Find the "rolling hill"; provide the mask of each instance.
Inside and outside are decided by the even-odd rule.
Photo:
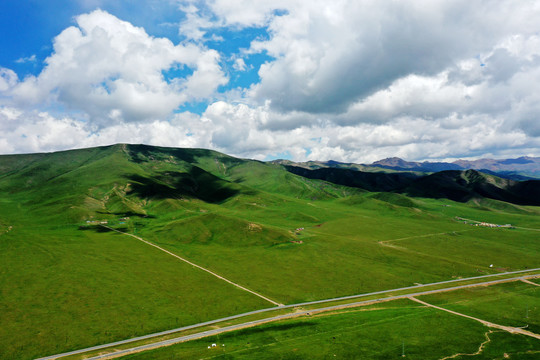
[[[540,230],[537,181],[518,182],[471,170],[454,170],[427,174],[389,170],[351,169],[349,165],[297,167],[287,163],[270,163],[236,158],[213,151],[120,144],[110,146],[42,154],[0,156],[0,359],[29,359],[186,326],[269,307],[282,311],[276,304],[294,304],[477,276],[537,268],[540,252],[536,228]],[[417,316],[427,325],[436,322],[430,313],[421,315],[407,307],[388,312],[410,314],[399,323],[403,332]],[[470,225],[479,223],[512,224],[515,228],[493,229]],[[373,322],[374,329],[389,328],[393,324]],[[270,330],[289,335],[287,326]],[[347,314],[337,323],[350,325]]]

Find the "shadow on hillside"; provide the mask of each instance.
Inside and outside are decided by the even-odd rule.
[[[501,179],[496,182],[480,172],[473,170],[460,171],[456,170],[448,170],[426,175],[418,175],[411,173],[369,173],[348,169],[324,168],[312,170],[293,166],[285,166],[286,170],[292,173],[306,178],[322,180],[341,185],[358,188],[373,192],[389,192],[401,194],[412,197],[422,197],[439,199],[444,198],[459,202],[466,202],[476,198],[487,198],[520,205],[540,206],[540,180],[514,181],[506,179]]]
[[[135,175],[127,176],[132,185],[130,194],[134,194],[141,198],[156,199],[169,199],[196,198],[209,203],[220,203],[238,194],[239,190],[235,188],[236,186],[209,173],[193,165],[189,172],[174,172],[170,171],[162,173],[153,178],[149,178],[134,174]]]
[[[395,191],[405,188],[419,177],[412,173],[378,173],[364,172],[348,169],[333,168],[307,169],[294,166],[285,165],[285,169],[291,173],[307,178],[327,181],[335,184],[359,188],[369,191]]]
[[[271,330],[272,331],[281,331],[295,329],[306,329],[316,327],[316,322],[305,321],[300,323],[294,323],[278,325],[272,325],[268,327],[262,328],[256,327],[239,330],[238,329],[237,334],[247,335],[256,334],[264,332]]]
[[[136,163],[142,163],[155,160],[160,161],[169,160],[171,156],[176,159],[192,165],[197,163],[199,159],[213,159],[222,163],[228,168],[245,162],[244,160],[231,157],[206,149],[189,149],[175,148],[157,147],[145,145],[128,145],[127,147],[128,153],[132,161]]]
[[[131,211],[124,211],[114,212],[106,210],[99,210],[95,212],[98,214],[111,215],[113,215],[119,217],[129,217],[148,218],[153,219],[157,217],[155,215],[140,213],[135,212]]]
[[[99,225],[81,225],[83,226],[79,226],[79,230],[86,231],[94,231],[98,233],[103,233],[116,232],[115,230],[117,230],[121,232],[128,232],[129,229],[126,227],[119,227],[114,230],[113,229]]]
[[[172,156],[178,159],[186,162],[191,164],[196,162],[195,155],[199,155],[197,149],[190,149],[190,152],[183,149],[174,149],[155,147],[144,145],[129,145],[127,148],[132,161],[136,163],[142,163],[147,162],[153,160],[163,160],[162,158],[168,156]]]

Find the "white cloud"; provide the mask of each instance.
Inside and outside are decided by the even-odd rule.
[[[30,62],[35,62],[36,60],[36,56],[35,54],[28,57],[23,57],[16,60],[15,61],[15,62],[20,64]]]
[[[5,92],[15,86],[18,82],[18,78],[17,74],[13,71],[9,69],[0,67],[0,92]]]
[[[0,68],[0,100],[9,107],[0,108],[0,119],[5,133],[0,136],[0,152],[21,149],[51,149],[55,140],[48,128],[63,134],[57,146],[89,146],[120,142],[139,142],[159,145],[213,148],[233,155],[260,159],[288,152],[296,160],[312,159],[369,162],[393,155],[412,160],[466,157],[540,155],[540,3],[536,1],[412,1],[339,0],[335,1],[272,0],[250,1],[213,0],[209,1],[180,1],[185,16],[179,30],[186,40],[177,46],[167,39],[150,37],[145,31],[100,10],[76,17],[76,26],[66,29],[54,41],[54,50],[40,75],[20,81],[12,70]],[[231,63],[231,75],[235,80],[248,73],[239,74],[255,64],[249,57],[262,52],[270,57],[258,70],[260,81],[247,88],[221,89],[229,81],[220,64],[224,55]],[[249,49],[239,49],[225,55],[217,51],[235,44],[222,44],[212,50],[210,40],[233,34],[244,35],[245,28],[256,28],[255,33],[268,32],[250,43]],[[58,109],[58,103],[83,113],[82,119],[29,110],[28,103],[37,108]],[[209,105],[201,115],[188,113],[172,114],[182,103],[207,100]]]
[[[256,1],[244,0],[231,1],[227,0],[215,0],[208,2],[208,6],[214,15],[218,18],[219,26],[231,26],[235,28],[254,27],[258,27],[266,25],[273,19],[273,15],[275,11],[281,9],[286,10],[291,6],[298,1],[280,0],[260,0]]]
[[[248,68],[247,67],[244,60],[241,58],[236,58],[233,65],[233,69],[237,71],[244,71]]]
[[[68,118],[63,118],[57,119],[44,112],[26,112],[16,108],[0,107],[0,153],[21,153],[40,152],[79,147],[89,133],[81,122],[78,122]]]
[[[42,152],[107,145],[118,143],[142,143],[156,145],[178,147],[208,147],[208,143],[200,142],[204,137],[190,135],[190,122],[196,125],[200,123],[199,117],[188,113],[178,114],[176,120],[171,122],[157,120],[145,123],[120,123],[99,129],[79,120],[67,117],[58,118],[46,112],[28,111],[10,107],[0,107],[0,154]]]
[[[206,125],[204,134],[205,142],[209,147],[237,156],[263,159],[270,155],[275,156],[288,151],[295,160],[332,160],[355,162],[371,162],[385,157],[398,156],[411,160],[457,158],[471,156],[481,157],[499,152],[511,156],[517,156],[535,154],[540,139],[529,136],[518,128],[508,129],[504,117],[494,118],[488,115],[476,114],[461,116],[454,114],[435,119],[427,119],[405,116],[395,118],[391,123],[377,124],[365,123],[339,126],[330,121],[308,122],[287,130],[269,129],[266,124],[286,121],[283,114],[276,113],[267,106],[253,108],[243,104],[234,105],[224,102],[217,102],[208,107],[202,118]]]
[[[186,101],[211,97],[218,87],[226,83],[227,79],[219,64],[220,56],[215,50],[207,49],[193,44],[175,45],[168,39],[151,37],[141,28],[136,27],[101,10],[97,10],[91,13],[76,17],[77,27],[69,27],[54,39],[54,53],[45,60],[46,66],[38,76],[31,76],[23,80],[12,89],[11,95],[21,103],[40,104],[46,101],[58,101],[73,109],[82,110],[89,114],[91,121],[104,125],[112,121],[140,121],[166,118],[173,110]],[[177,78],[168,83],[163,74],[180,66],[186,66],[194,70],[192,75],[185,78]]]
[[[345,111],[350,104],[387,87],[398,79],[411,75],[433,76],[451,67],[456,63],[490,51],[509,34],[519,33],[526,37],[538,32],[538,25],[529,20],[538,14],[538,4],[527,2],[514,7],[508,2],[431,1],[427,4],[419,1],[388,2],[382,1],[340,1],[330,4],[326,1],[292,2],[287,6],[288,14],[273,17],[269,25],[271,37],[267,40],[253,41],[251,49],[252,53],[264,51],[277,59],[262,65],[259,74],[262,82],[253,87],[252,97],[261,101],[272,100],[272,107],[281,111],[298,110],[319,113],[339,113]],[[502,18],[511,19],[500,24]],[[525,21],[513,21],[522,17]]]
[[[206,29],[211,28],[215,26],[213,22],[207,17],[199,13],[199,9],[193,4],[188,4],[179,8],[186,14],[186,19],[180,23],[179,30],[179,34],[183,35],[188,39],[196,41],[202,41],[207,32]]]
[[[27,111],[11,107],[0,107],[0,153],[16,153],[49,151],[123,143],[141,143],[164,146],[210,148],[240,157],[262,159],[288,153],[296,160],[333,160],[362,163],[366,163],[392,156],[398,156],[410,160],[435,159],[448,159],[491,156],[499,154],[509,157],[536,155],[540,144],[540,139],[529,136],[518,128],[508,129],[503,117],[495,118],[484,115],[457,116],[453,114],[445,118],[428,120],[419,118],[401,117],[388,124],[360,124],[337,126],[331,122],[299,125],[290,130],[269,129],[266,124],[273,122],[284,122],[283,116],[264,106],[253,108],[243,104],[232,104],[220,101],[210,105],[202,116],[186,112],[175,115],[171,121],[156,120],[142,123],[118,123],[102,128],[96,128],[86,122],[67,117],[57,117],[45,112]]]

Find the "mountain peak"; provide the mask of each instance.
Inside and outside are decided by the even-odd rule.
[[[398,157],[391,157],[381,160],[377,161],[372,164],[373,166],[377,165],[388,166],[402,166],[400,167],[407,166],[413,166],[417,164],[418,163],[410,162],[406,161]]]

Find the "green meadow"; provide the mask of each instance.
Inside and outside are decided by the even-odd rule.
[[[420,299],[432,304],[501,325],[523,328],[537,334],[540,333],[540,287],[530,284],[518,281],[519,282],[506,283],[488,287],[477,287],[444,293],[436,294],[420,297]]]
[[[446,358],[469,359],[488,359],[503,358],[505,353],[511,358],[532,359],[540,353],[540,344],[537,340],[498,331],[494,332],[477,322],[434,309],[425,307],[408,300],[400,300],[334,313],[317,315],[273,323],[179,344],[124,357],[128,359],[154,359],[158,360],[179,359],[353,359],[442,359]],[[476,353],[484,342],[482,349],[476,356],[469,356]],[[217,345],[214,349],[211,344]]]
[[[419,198],[393,193],[375,193],[293,175],[278,165],[239,159],[207,150],[159,148],[145,146],[119,145],[108,147],[44,154],[0,157],[0,359],[29,359],[152,333],[268,307],[274,305],[132,237],[106,229],[100,223],[123,232],[136,235],[283,305],[494,273],[540,267],[540,245],[536,229],[540,229],[540,209],[481,198],[463,204],[445,199]],[[374,311],[350,311],[334,315],[292,320],[284,326],[271,324],[227,336],[235,357],[246,358],[276,349],[276,357],[309,358],[309,354],[331,354],[335,351],[352,359],[364,350],[366,358],[386,358],[397,351],[399,357],[403,340],[410,355],[420,357],[423,341],[435,358],[473,349],[485,339],[482,326],[407,302]],[[449,320],[439,335],[458,330],[456,346],[442,347],[432,329],[442,318]],[[513,225],[515,229],[485,228],[473,226],[471,220]],[[323,341],[316,333],[348,333],[341,343]],[[198,353],[201,341],[178,346],[196,357],[214,353]],[[245,352],[245,341],[262,344]],[[412,323],[418,331],[403,339]],[[290,345],[284,347],[273,345],[273,338]],[[538,292],[532,292],[527,299],[538,301]],[[494,299],[505,294],[496,292],[485,297]],[[517,290],[509,292],[508,298],[523,294]]]
[[[1,237],[0,260],[3,269],[0,273],[1,295],[0,359],[31,358],[118,340],[218,318],[230,314],[240,313],[267,306],[265,301],[240,290],[142,243],[130,237],[108,233],[39,230],[39,234],[32,232],[14,231]]]

